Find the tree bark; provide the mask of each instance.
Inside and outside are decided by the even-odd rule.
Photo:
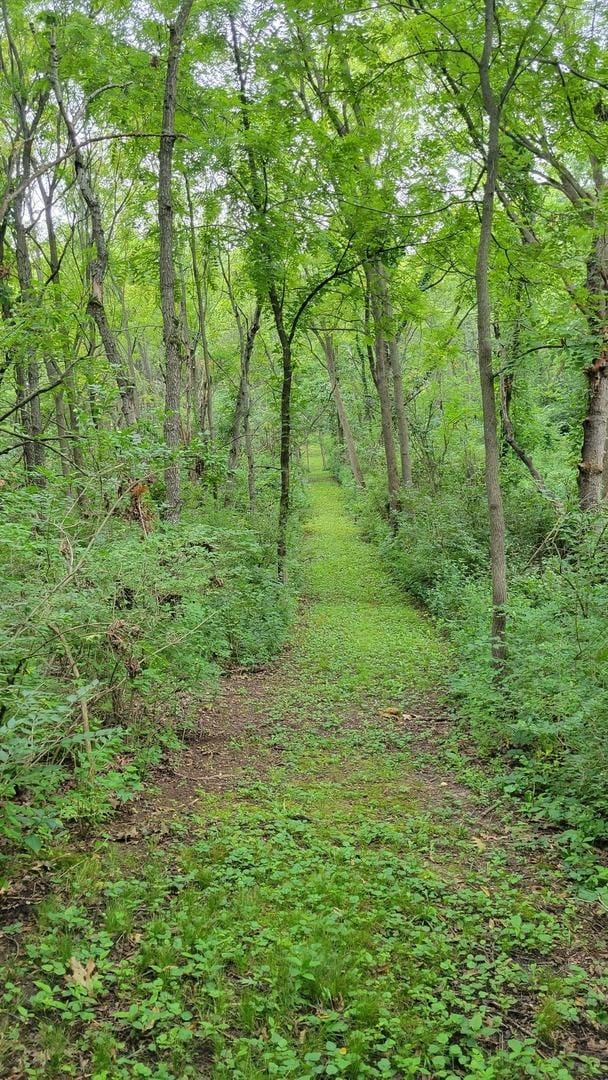
[[[183,352],[182,357],[186,375],[184,391],[186,417],[182,429],[182,440],[187,446],[191,442],[194,432],[198,427],[199,416],[198,403],[200,399],[200,389],[194,344],[190,331],[188,317],[186,283],[184,269],[180,265],[179,270],[179,284],[180,300],[179,305],[180,339]]]
[[[267,292],[281,349],[282,361],[282,376],[280,418],[280,488],[277,536],[277,566],[279,580],[285,583],[287,579],[286,557],[287,553],[287,535],[290,505],[291,394],[293,371],[292,344],[293,332],[289,333],[285,325],[283,314],[283,301],[279,294],[274,278],[270,276],[267,287]],[[265,260],[272,266],[272,256],[265,231],[266,198],[257,160],[251,141],[247,137],[245,147],[251,183],[251,201],[262,224],[259,241]],[[231,13],[229,17],[233,54],[238,82],[242,130],[246,137],[250,134],[249,105],[245,77],[235,20]]]
[[[393,404],[398,436],[401,472],[401,487],[406,488],[412,487],[411,458],[409,440],[409,430],[404,401],[403,384],[398,338],[395,330],[389,281],[386,267],[379,261],[376,267],[380,306],[382,311],[383,333],[387,342],[386,349],[393,382]]]
[[[250,363],[258,330],[260,325],[261,311],[261,304],[257,302],[246,335],[242,332],[244,328],[240,328],[241,348],[241,365],[238,391],[231,430],[227,470],[227,482],[225,500],[226,505],[230,505],[234,483],[234,476],[239,455],[241,438],[246,417],[248,422],[249,378]],[[241,317],[235,306],[235,316]]]
[[[159,235],[159,278],[165,354],[165,404],[164,437],[171,459],[165,470],[167,520],[177,522],[181,513],[181,483],[179,462],[175,457],[180,444],[180,386],[181,346],[179,320],[176,313],[175,294],[175,275],[173,257],[173,223],[172,176],[178,71],[184,32],[193,0],[183,0],[175,21],[169,28],[169,45],[162,114],[162,130],[159,153],[158,209]]]
[[[392,517],[398,509],[399,499],[400,480],[393,435],[393,420],[388,375],[390,361],[384,331],[385,314],[382,300],[383,292],[376,267],[366,263],[364,267],[367,281],[369,301],[374,329],[374,344],[372,373],[377,390],[380,406],[382,438],[386,462],[389,512]]]
[[[104,299],[104,282],[108,265],[108,253],[100,203],[95,192],[73,122],[66,107],[59,77],[59,67],[56,41],[54,32],[51,37],[51,62],[50,79],[60,113],[66,128],[73,155],[76,180],[88,213],[95,256],[89,263],[88,272],[90,288],[87,310],[99,333],[107,360],[114,374],[120,396],[124,426],[135,426],[138,420],[135,399],[135,389],[126,371],[117,340],[108,320]]]
[[[250,420],[251,416],[251,393],[249,381],[246,386],[246,397],[243,420],[243,428],[247,466],[247,477],[248,489],[249,509],[252,514],[255,511],[257,494],[256,489],[255,462]]]
[[[78,471],[84,472],[84,462],[80,442],[78,421],[74,398],[75,390],[73,372],[67,370],[69,364],[66,360],[66,369],[63,376],[63,384],[55,393],[55,405],[56,423],[64,457],[62,457],[62,468],[67,478],[70,472],[69,466],[70,460]],[[52,184],[48,189],[39,177],[38,188],[43,202],[46,229],[49,249],[49,280],[58,304],[61,297],[60,272],[60,261],[52,210],[53,194]],[[55,381],[62,375],[54,358],[48,357],[45,362],[49,381]],[[82,486],[78,484],[77,488],[81,507],[84,505],[85,498]]]
[[[203,358],[204,376],[204,382],[198,403],[198,411],[200,430],[204,431],[208,424],[209,439],[213,442],[213,392],[211,364],[206,328],[206,307],[205,292],[199,266],[193,205],[188,177],[184,174],[185,188],[189,219],[189,245],[191,254],[192,270],[196,293],[198,325]]]
[[[331,334],[324,334],[320,336],[325,356],[326,364],[329,376],[331,389],[341,430],[343,435],[350,467],[357,487],[363,488],[365,484],[349,419],[345,409],[337,377],[334,346]]]
[[[15,369],[16,378],[17,400],[22,402],[19,413],[24,436],[23,451],[26,472],[37,486],[44,486],[44,479],[39,470],[44,466],[44,448],[40,441],[42,430],[42,422],[40,400],[37,392],[39,385],[39,375],[38,364],[30,351],[28,360],[19,360]],[[23,211],[22,198],[17,198],[14,203],[13,213],[17,274],[19,285],[20,303],[25,304],[32,301],[31,274],[31,267],[27,245],[27,238],[22,215]]]
[[[398,338],[392,335],[389,342],[389,356],[393,378],[394,403],[400,451],[401,471],[401,483],[403,488],[412,488],[412,478],[409,429],[404,400],[401,361]]]
[[[290,457],[291,435],[291,391],[293,375],[292,343],[284,324],[282,304],[275,287],[271,285],[269,289],[269,298],[282,353],[282,377],[280,423],[280,488],[277,542],[277,563],[279,580],[285,583],[287,579],[286,557],[287,553],[287,534],[290,504]]]
[[[16,186],[27,185],[31,179],[33,144],[34,136],[42,117],[48,98],[48,90],[39,91],[36,101],[30,101],[24,78],[23,64],[12,32],[6,2],[2,1],[2,13],[9,53],[12,78],[9,83],[17,121],[18,149],[15,158],[18,163],[18,174],[15,180]],[[19,414],[24,434],[23,452],[26,471],[38,486],[44,486],[45,480],[40,471],[44,464],[44,445],[41,440],[42,424],[40,400],[38,395],[39,381],[39,368],[34,349],[28,346],[24,359],[19,360],[15,369],[17,400],[21,399],[22,403]],[[32,275],[27,233],[24,223],[24,209],[25,203],[24,188],[15,196],[13,204],[13,227],[15,243],[15,252],[21,304],[26,305],[32,301]]]
[[[587,302],[590,307],[588,322],[593,335],[598,342],[597,358],[586,370],[588,385],[586,414],[583,424],[583,440],[579,473],[579,497],[581,509],[586,511],[596,509],[602,502],[604,495],[604,468],[608,450],[608,233],[596,237],[587,264]]]
[[[483,193],[482,211],[475,269],[477,312],[478,363],[481,389],[485,459],[485,477],[490,533],[490,551],[492,586],[492,657],[498,671],[503,670],[506,659],[507,590],[506,535],[500,475],[500,456],[493,368],[491,301],[489,283],[489,263],[499,152],[500,109],[491,87],[489,75],[494,25],[493,0],[485,0],[485,29],[484,46],[480,63],[480,77],[483,102],[488,119],[488,141],[485,158],[486,172]]]

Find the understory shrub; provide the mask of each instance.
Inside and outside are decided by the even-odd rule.
[[[553,528],[551,514],[539,498],[535,512],[523,516],[517,512],[520,499],[517,489],[507,491],[511,575],[508,620],[509,659],[506,676],[498,686],[492,673],[488,635],[491,613],[485,508],[477,486],[463,484],[460,490],[406,494],[396,530],[391,528],[378,512],[378,496],[373,491],[360,501],[360,522],[366,536],[378,544],[384,562],[404,589],[423,602],[449,635],[456,658],[455,670],[449,675],[450,688],[460,712],[483,753],[501,757],[505,789],[523,797],[532,811],[562,827],[575,844],[608,840],[608,656],[605,631],[608,608],[608,528],[572,512]]]
[[[144,530],[139,522],[110,514],[102,526],[78,522],[57,527],[50,522],[63,519],[45,492],[31,491],[3,495],[2,582],[3,607],[0,624],[2,651],[2,693],[0,709],[0,797],[5,815],[4,840],[39,850],[45,836],[68,819],[102,818],[137,788],[142,773],[187,726],[198,701],[209,696],[218,675],[225,665],[256,666],[274,655],[282,645],[292,609],[292,596],[276,579],[274,544],[255,523],[234,511],[196,508],[187,512],[180,524],[157,524]]]

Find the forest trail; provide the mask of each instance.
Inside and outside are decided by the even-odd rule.
[[[310,476],[311,507],[303,550],[303,611],[293,646],[267,675],[229,679],[196,744],[175,758],[175,774],[159,785],[160,796],[136,810],[132,844],[115,834],[65,861],[54,896],[43,903],[28,951],[20,953],[14,982],[34,980],[27,963],[42,957],[33,1009],[22,1020],[21,1042],[10,1055],[30,1068],[8,1076],[203,1078],[249,1080],[276,1077],[514,1078],[606,1076],[607,1047],[597,1023],[599,966],[589,960],[589,926],[581,926],[581,908],[533,835],[513,822],[501,822],[480,796],[457,784],[439,743],[447,726],[433,694],[445,667],[445,645],[431,624],[390,582],[347,514],[342,491],[318,471]],[[157,821],[170,805],[165,830],[143,828],[144,818]],[[218,716],[225,724],[223,745],[212,750]]]

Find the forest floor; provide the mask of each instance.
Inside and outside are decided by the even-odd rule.
[[[448,661],[446,644],[423,613],[407,601],[379,567],[375,553],[359,539],[337,486],[320,472],[311,478],[311,510],[304,542],[302,617],[283,659],[262,673],[229,675],[184,749],[176,752],[140,798],[97,839],[83,841],[52,864],[53,887],[43,899],[23,907],[0,940],[9,968],[0,1074],[7,1077],[182,1078],[351,1077],[445,1078],[587,1077],[608,1075],[602,912],[577,899],[552,850],[551,839],[500,806],[475,763],[456,743],[440,691]]]

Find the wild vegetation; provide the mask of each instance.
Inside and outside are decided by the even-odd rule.
[[[355,3],[333,0],[27,3],[1,0],[0,85],[0,470],[2,611],[0,615],[0,894],[8,903],[3,1076],[127,1076],[599,1077],[608,1057],[595,919],[608,903],[608,654],[605,631],[608,603],[608,13],[592,0]],[[139,806],[167,817],[162,837],[120,830]],[[182,806],[161,799],[187,760],[193,770]],[[481,837],[485,813],[501,814],[496,845]],[[224,732],[220,703],[227,692],[232,728]]]

